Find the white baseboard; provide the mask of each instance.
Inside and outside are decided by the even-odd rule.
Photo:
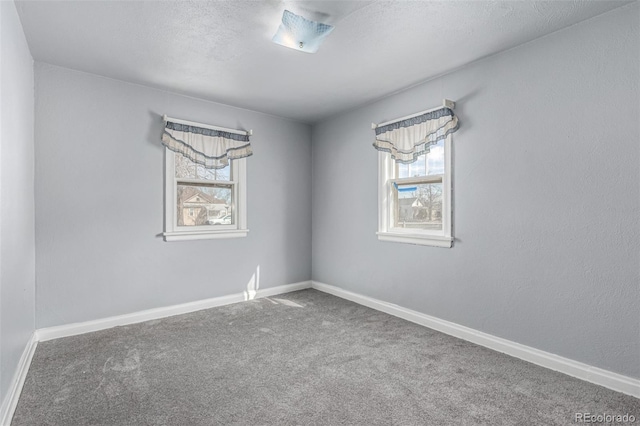
[[[330,285],[312,281],[312,288],[343,298],[368,307],[459,338],[562,373],[629,395],[640,398],[640,380],[602,369],[501,338],[399,306],[355,293]]]
[[[0,425],[5,426],[9,426],[18,403],[19,398],[38,342],[35,333],[33,333],[24,350],[18,364],[16,371],[10,384],[9,390],[0,407]]]
[[[311,281],[302,282],[240,293],[158,308],[95,320],[58,326],[43,328],[36,330],[37,341],[45,341],[63,337],[67,337],[110,328],[162,318],[240,302],[256,298],[261,298],[309,288],[311,287]]]

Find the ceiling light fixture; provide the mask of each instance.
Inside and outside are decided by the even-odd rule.
[[[309,53],[315,53],[324,39],[331,33],[334,28],[333,26],[314,21],[308,20],[285,9],[282,18],[282,22],[272,40],[274,43],[297,50]]]

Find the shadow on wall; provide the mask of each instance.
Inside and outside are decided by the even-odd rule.
[[[244,300],[246,301],[255,299],[259,288],[260,268],[260,264],[256,268],[256,272],[252,276],[247,284],[247,288],[244,292]]]
[[[150,144],[154,146],[155,149],[164,149],[164,148],[161,142],[162,136],[163,131],[164,133],[164,122],[161,114],[159,114],[156,112],[149,110],[148,112],[151,119],[151,126],[150,126],[146,141]]]
[[[482,90],[476,89],[461,97],[456,99],[455,113],[458,117],[460,121],[460,129],[467,131],[473,127],[472,118],[466,115],[465,114],[465,104],[471,99],[475,98]]]

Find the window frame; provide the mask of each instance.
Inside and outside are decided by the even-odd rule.
[[[246,237],[249,231],[247,227],[246,158],[231,160],[230,181],[218,181],[188,178],[176,178],[175,173],[175,159],[176,153],[165,147],[164,194],[165,201],[164,210],[164,240],[168,242],[175,241]],[[232,185],[233,189],[231,212],[234,219],[232,224],[228,225],[181,226],[177,225],[177,184]]]
[[[377,236],[380,241],[396,242],[438,247],[450,248],[453,242],[452,229],[452,185],[451,178],[452,172],[451,149],[451,135],[447,135],[444,141],[444,173],[417,177],[396,178],[397,169],[390,153],[381,151],[378,154],[378,227]],[[442,230],[434,230],[412,229],[393,227],[392,209],[394,208],[393,201],[393,183],[437,183],[442,180]]]

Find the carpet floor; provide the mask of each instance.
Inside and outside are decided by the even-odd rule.
[[[300,291],[152,321],[39,343],[11,425],[438,425],[574,425],[575,413],[610,414],[632,414],[640,423],[640,400],[511,357],[315,290]]]

